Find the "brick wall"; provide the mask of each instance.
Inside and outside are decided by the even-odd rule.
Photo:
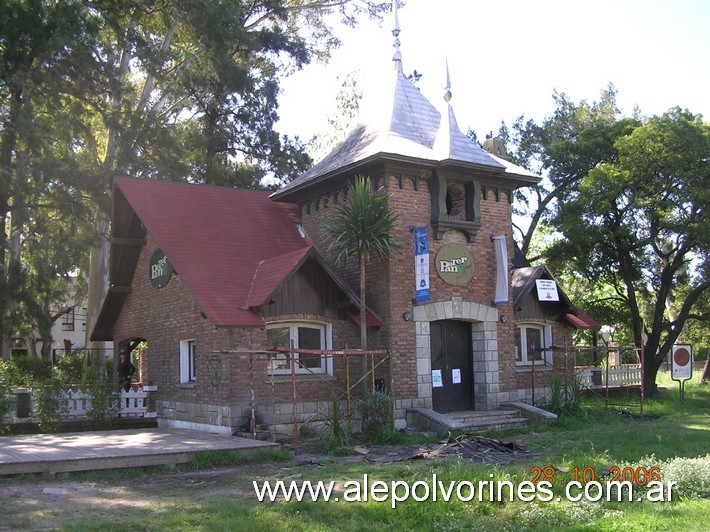
[[[575,363],[573,353],[566,353],[566,349],[574,345],[573,338],[574,328],[566,324],[558,317],[557,319],[551,318],[525,319],[524,323],[528,324],[533,323],[550,326],[552,331],[552,341],[555,348],[552,353],[552,365],[536,365],[534,369],[529,365],[515,365],[515,372],[516,384],[519,399],[525,402],[537,404],[548,396],[554,373],[564,379],[565,372],[571,379]]]
[[[264,356],[249,354],[263,349],[266,344],[266,334],[263,328],[215,328],[209,319],[202,317],[200,307],[180,277],[174,273],[167,285],[159,289],[153,288],[148,277],[149,258],[157,246],[149,234],[146,245],[139,258],[132,286],[114,330],[114,341],[117,346],[123,346],[134,340],[145,340],[148,345],[141,358],[143,380],[157,385],[156,402],[161,418],[198,424],[238,428],[247,425],[251,414],[251,395],[253,390],[258,420],[271,424],[276,413],[291,413],[292,387],[290,376],[268,377]],[[358,330],[354,323],[308,315],[275,316],[274,321],[285,320],[315,321],[331,324],[334,346],[357,344]],[[296,394],[299,403],[330,402],[334,389],[311,376],[298,376],[296,380]],[[179,344],[181,340],[196,340],[196,382],[188,384],[180,384],[180,353]],[[334,376],[325,378],[331,384],[345,388],[345,360],[338,359],[333,362]],[[359,364],[353,367],[353,378],[359,378]]]
[[[496,255],[490,236],[507,235],[509,257],[512,257],[510,191],[492,186],[481,177],[480,228],[470,243],[461,231],[448,230],[439,241],[435,239],[431,227],[432,200],[429,185],[429,174],[413,166],[400,165],[381,169],[371,174],[388,195],[390,208],[399,217],[392,235],[402,250],[390,259],[372,259],[367,265],[367,303],[382,319],[382,327],[368,330],[368,348],[389,350],[393,360],[377,369],[376,377],[383,380],[389,390],[391,366],[394,383],[393,394],[402,411],[411,406],[427,406],[425,388],[430,385],[430,375],[422,361],[423,335],[428,329],[410,318],[415,309],[415,279],[412,228],[425,226],[429,231],[431,300],[425,304],[446,303],[448,309],[465,301],[474,304],[486,321],[474,332],[482,346],[479,362],[485,366],[486,376],[477,387],[490,397],[485,406],[491,409],[498,402],[514,396],[527,379],[515,364],[513,304],[494,305],[496,278]],[[146,339],[148,347],[143,360],[143,378],[158,385],[157,402],[164,418],[237,428],[247,425],[250,416],[252,393],[258,421],[284,427],[294,415],[292,382],[289,376],[268,377],[265,359],[248,355],[266,345],[264,329],[217,329],[201,313],[201,309],[177,274],[161,289],[153,288],[148,279],[148,260],[157,245],[148,234],[148,242],[139,260],[132,288],[115,328],[115,342],[120,345],[138,339]],[[303,228],[324,257],[331,256],[325,224],[345,196],[346,185],[342,182],[342,188],[322,191],[298,204]],[[313,377],[298,376],[296,383],[296,414],[302,422],[329,405],[335,388],[344,389],[345,360],[341,358],[333,361],[333,375],[324,381]],[[465,245],[475,261],[472,281],[464,286],[452,286],[439,279],[434,266],[434,258],[441,247],[451,242]],[[331,324],[333,349],[360,348],[358,327],[352,322],[318,316],[290,315],[273,317],[274,320],[313,320]],[[197,344],[197,378],[195,384],[179,384],[179,340],[195,340]],[[357,258],[353,257],[344,264],[334,265],[340,276],[357,294],[359,274]],[[351,381],[360,377],[360,361],[350,360]],[[463,176],[446,175],[450,181]]]
[[[418,397],[415,331],[415,322],[403,319],[404,313],[412,311],[415,292],[415,279],[412,228],[424,226],[429,228],[431,302],[448,301],[456,297],[491,306],[495,295],[496,277],[496,255],[490,236],[508,235],[509,257],[513,256],[511,221],[510,192],[484,183],[480,206],[481,226],[473,242],[468,243],[463,233],[456,231],[446,232],[442,240],[435,240],[431,228],[431,195],[429,189],[429,174],[414,167],[401,166],[378,170],[370,174],[379,187],[383,187],[389,197],[389,208],[399,216],[392,238],[402,246],[401,252],[389,260],[372,260],[367,266],[367,304],[384,319],[379,331],[369,333],[369,347],[388,349],[392,354],[395,385],[395,399]],[[328,251],[328,236],[325,231],[326,221],[334,210],[334,206],[344,199],[345,184],[342,189],[326,191],[320,196],[313,196],[299,205],[306,232],[327,257]],[[475,260],[472,282],[465,286],[450,286],[437,276],[433,262],[437,252],[443,245],[456,242],[466,245]],[[513,393],[517,386],[512,318],[505,323],[498,323],[497,335],[500,378],[499,392]],[[336,267],[336,271],[358,292],[358,268],[355,259]],[[513,316],[511,304],[498,305],[499,315]],[[446,177],[452,180],[458,176],[452,174]]]

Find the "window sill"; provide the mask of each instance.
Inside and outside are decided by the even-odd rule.
[[[298,382],[305,381],[317,381],[322,380],[333,381],[338,380],[333,375],[325,374],[296,374],[294,379]],[[289,373],[288,375],[275,375],[267,376],[265,383],[289,383],[292,381],[292,377]]]
[[[196,382],[194,381],[189,381],[191,382],[186,382],[180,383],[176,386],[179,388],[188,389],[194,388],[196,386]]]
[[[516,371],[520,372],[527,371],[532,371],[533,365],[536,371],[550,371],[554,368],[551,364],[537,363],[534,364],[530,362],[516,362]]]

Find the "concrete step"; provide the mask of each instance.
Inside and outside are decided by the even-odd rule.
[[[491,418],[483,420],[470,421],[461,424],[463,428],[477,432],[485,432],[491,430],[499,430],[524,427],[528,426],[529,422],[528,418],[518,417],[501,417],[499,418]]]
[[[408,410],[407,415],[408,423],[414,426],[441,434],[445,434],[453,430],[466,430],[474,432],[484,432],[490,430],[498,430],[511,428],[526,427],[529,423],[529,418],[521,417],[519,410],[477,411],[439,413],[429,409],[412,408]]]
[[[446,414],[446,415],[463,424],[481,422],[489,420],[495,420],[515,418],[519,417],[519,412],[515,410],[494,410],[492,411],[472,411],[450,412]]]

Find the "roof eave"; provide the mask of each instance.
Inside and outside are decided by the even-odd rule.
[[[437,160],[427,159],[386,152],[380,152],[325,173],[302,184],[283,190],[278,190],[271,194],[270,198],[276,201],[292,201],[296,197],[304,192],[318,187],[332,178],[355,171],[359,168],[371,165],[377,161],[382,161],[413,164],[421,167],[435,169],[441,168],[450,169],[471,170],[486,174],[492,177],[505,179],[516,187],[533,185],[539,183],[541,179],[507,172],[504,167],[495,167],[453,159]]]

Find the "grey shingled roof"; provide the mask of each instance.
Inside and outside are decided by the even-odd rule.
[[[508,175],[533,183],[540,178],[520,167],[487,153],[462,133],[458,127],[451,105],[447,102],[443,116],[400,71],[395,71],[390,110],[381,122],[360,124],[349,133],[344,141],[323,159],[308,170],[273,194],[272,199],[283,199],[291,193],[314,184],[342,171],[354,168],[378,157],[391,157],[414,160],[435,165],[457,163],[495,174]]]

